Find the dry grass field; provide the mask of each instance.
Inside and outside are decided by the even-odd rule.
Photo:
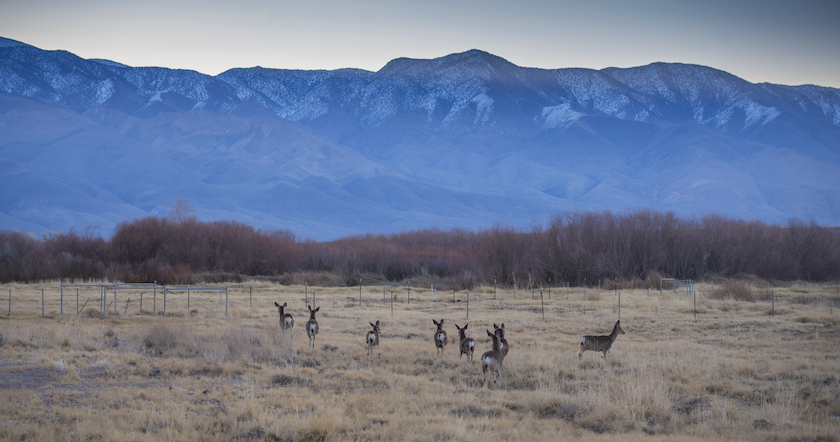
[[[170,293],[164,319],[160,289],[153,314],[151,290],[145,290],[141,311],[138,292],[119,292],[116,315],[112,303],[105,318],[99,316],[97,288],[80,290],[80,302],[90,300],[77,318],[75,289],[65,289],[64,316],[58,301],[58,284],[0,285],[0,440],[556,440],[562,438],[591,439],[840,441],[840,285],[792,284],[785,287],[739,287],[754,295],[751,302],[730,298],[738,290],[704,283],[697,288],[695,319],[693,298],[670,292],[622,291],[620,318],[625,334],[619,336],[606,358],[588,351],[578,360],[580,335],[608,334],[619,315],[616,292],[558,288],[533,299],[530,291],[497,291],[486,287],[477,289],[467,317],[467,292],[432,292],[412,288],[410,304],[406,287],[394,288],[395,302],[383,301],[383,287],[364,287],[361,307],[357,288],[315,288],[320,332],[312,349],[303,328],[308,316],[304,295],[314,289],[257,282],[230,285],[227,318],[217,292],[190,293]],[[482,388],[480,355],[489,350],[493,324],[505,323],[510,348],[499,383]],[[456,325],[469,324],[468,335],[477,340],[475,362],[459,358]],[[374,321],[381,321],[381,356],[368,357],[363,338]],[[439,360],[432,338],[436,328],[432,320],[444,319],[450,342]],[[283,334],[274,302],[280,297],[296,320],[292,332]],[[775,316],[771,316],[767,293],[775,293]],[[6,311],[9,289],[12,293],[11,315]],[[45,290],[44,317],[41,311],[41,289]]]

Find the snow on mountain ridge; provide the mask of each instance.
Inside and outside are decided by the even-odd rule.
[[[554,129],[558,127],[566,127],[584,115],[582,113],[572,110],[570,103],[564,103],[562,104],[543,108],[542,113],[542,117],[544,121],[543,128],[546,129]]]
[[[257,227],[283,227],[323,239],[362,232],[381,232],[435,225],[478,228],[504,222],[520,227],[562,211],[648,207],[685,214],[717,210],[730,214],[784,222],[793,215],[825,222],[839,219],[836,179],[825,176],[839,176],[840,91],[831,88],[753,85],[721,71],[692,65],[657,64],[633,69],[540,69],[519,67],[479,50],[428,60],[396,59],[380,70],[292,71],[257,68],[233,69],[213,78],[191,71],[114,66],[61,53],[17,46],[0,48],[0,107],[14,112],[0,112],[0,160],[31,168],[59,184],[89,183],[85,199],[107,202],[115,215],[164,213],[175,198],[189,198],[201,215],[262,221]],[[42,205],[27,222],[60,218],[72,201],[61,207]],[[9,195],[10,200],[25,207],[30,189]],[[19,176],[0,174],[0,187],[12,188]],[[126,171],[122,174],[90,174],[102,169]]]

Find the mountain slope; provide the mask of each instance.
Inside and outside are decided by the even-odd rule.
[[[829,87],[752,84],[720,70],[696,65],[658,63],[632,69],[537,69],[520,67],[477,49],[432,60],[396,59],[377,72],[359,70],[305,71],[239,68],[211,77],[190,71],[130,67],[107,60],[85,60],[63,51],[45,51],[11,40],[0,41],[0,227],[38,232],[96,225],[107,235],[119,221],[153,214],[164,215],[178,198],[187,198],[201,219],[235,219],[268,229],[288,229],[302,236],[322,239],[367,232],[388,232],[431,226],[481,228],[501,223],[524,227],[561,211],[647,207],[684,214],[715,212],[781,223],[792,217],[838,225],[840,217],[840,91]]]

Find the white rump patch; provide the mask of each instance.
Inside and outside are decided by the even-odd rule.
[[[583,345],[585,344],[585,337],[581,337],[580,344]]]

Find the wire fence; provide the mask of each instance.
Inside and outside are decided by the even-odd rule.
[[[84,284],[53,283],[49,284],[6,284],[7,302],[5,316],[47,316],[52,317],[72,315],[90,318],[127,317],[147,315],[173,316],[177,317],[201,315],[225,318],[233,312],[239,314],[260,309],[275,310],[274,303],[288,303],[290,308],[305,309],[307,305],[337,309],[386,307],[419,310],[442,307],[462,312],[467,320],[470,316],[470,305],[499,301],[490,308],[528,309],[546,318],[547,313],[554,316],[567,312],[587,313],[608,307],[620,317],[623,297],[625,305],[643,294],[651,295],[651,290],[602,290],[600,281],[589,286],[571,287],[567,284],[546,287],[508,288],[500,290],[495,287],[473,287],[468,290],[438,290],[433,287],[406,286],[386,283],[374,286],[334,287],[286,286],[268,283],[215,286],[205,285],[167,286],[154,283],[121,283],[107,282]],[[669,292],[689,289],[692,296],[692,309],[696,315],[696,289],[694,281],[667,281],[675,284],[664,290]],[[774,293],[768,306],[774,313],[778,303]],[[592,301],[609,301],[604,304]]]

